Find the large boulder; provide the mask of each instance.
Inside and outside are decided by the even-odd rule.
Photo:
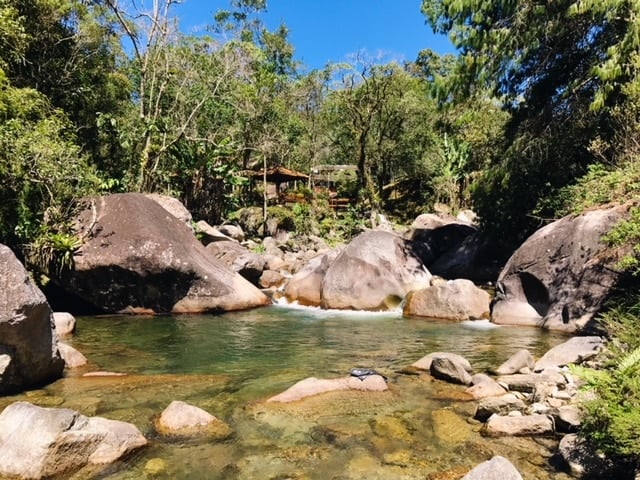
[[[431,214],[422,214],[415,220],[410,228],[405,234],[405,238],[413,241],[420,247],[417,250],[423,263],[428,267],[432,264],[442,255],[446,252],[457,249],[463,242],[467,238],[476,233],[476,228],[471,224],[457,220],[454,217]]]
[[[618,260],[612,255],[606,255],[602,236],[627,214],[628,206],[624,205],[600,210],[593,210],[577,216],[567,216],[542,228],[535,233],[512,255],[498,278],[496,298],[492,311],[492,318],[495,323],[540,326],[548,329],[572,332],[589,329],[593,319],[612,289],[621,280],[621,273],[615,266]]]
[[[58,350],[53,314],[44,295],[34,283],[26,270],[8,247],[0,244],[0,394],[6,393],[45,383],[60,377],[64,368],[64,362]]]
[[[289,302],[297,302],[302,305],[313,306],[320,306],[322,299],[322,284],[326,273],[330,265],[337,257],[342,250],[338,248],[317,256],[312,259],[299,271],[289,280],[283,293]]]
[[[477,287],[470,280],[462,279],[432,282],[432,285],[427,288],[410,292],[406,299],[403,310],[404,316],[417,316],[457,321],[485,318],[489,316],[491,298],[488,292]]]
[[[130,193],[90,198],[76,220],[78,237],[82,240],[82,246],[74,253],[74,268],[66,270],[56,280],[62,287],[105,312],[156,313],[198,313],[244,309],[269,304],[269,299],[246,280],[214,258],[198,240],[188,226],[167,211],[156,202],[141,194]]]
[[[26,402],[17,402],[8,406],[0,415],[0,475],[31,479],[50,478],[55,476],[70,475],[87,466],[113,463],[132,452],[146,445],[147,441],[140,431],[132,424],[98,417],[87,417],[69,409],[42,408]]]
[[[439,255],[428,267],[432,274],[448,279],[463,278],[478,282],[495,282],[505,262],[504,255],[495,244],[484,238],[480,233],[476,232],[465,237],[461,242]]]
[[[361,234],[351,241],[332,263],[327,270],[322,283],[322,306],[326,308],[368,310],[384,310],[397,307],[409,291],[428,287],[431,275],[417,255],[413,243],[389,232],[379,231],[369,231]]]

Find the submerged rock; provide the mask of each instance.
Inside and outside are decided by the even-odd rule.
[[[111,463],[146,445],[147,441],[140,431],[132,424],[98,417],[87,417],[69,409],[42,408],[26,402],[17,402],[7,407],[0,415],[0,474],[10,476],[33,479],[47,478],[59,475],[69,475],[78,471],[88,465],[95,465]]]
[[[550,416],[538,414],[528,415],[503,416],[494,414],[487,421],[483,427],[482,434],[489,436],[544,436],[554,434],[554,424],[553,420]]]
[[[67,368],[76,368],[87,364],[88,362],[86,357],[80,352],[71,346],[63,342],[59,342],[58,345],[59,350]]]
[[[522,480],[522,476],[509,460],[501,456],[495,456],[490,460],[486,461],[475,467],[466,475],[460,480]]]
[[[173,401],[162,413],[155,423],[156,430],[161,434],[185,437],[198,436],[206,436],[215,439],[221,440],[230,436],[232,432],[231,428],[226,423],[202,409],[181,401]]]
[[[285,391],[267,400],[269,402],[279,402],[283,403],[296,401],[311,396],[333,391],[351,390],[379,392],[389,390],[386,381],[381,375],[367,375],[362,380],[357,377],[353,376],[331,379],[320,379],[313,377],[308,378],[300,381]]]

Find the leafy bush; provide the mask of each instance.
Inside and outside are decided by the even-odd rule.
[[[618,299],[615,306],[602,315],[602,322],[606,329],[610,339],[606,351],[601,355],[602,367],[598,370],[582,367],[575,367],[574,372],[585,380],[584,389],[594,394],[581,404],[585,414],[582,427],[582,434],[608,455],[636,463],[640,462],[640,390],[640,338],[637,334],[638,323],[640,319],[640,295],[629,299]]]

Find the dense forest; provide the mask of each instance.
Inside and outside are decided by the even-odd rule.
[[[181,199],[195,217],[216,225],[255,200],[246,188],[246,172],[279,165],[307,173],[320,165],[355,164],[356,178],[342,188],[361,216],[376,212],[411,216],[445,203],[453,212],[468,207],[477,213],[485,236],[495,239],[507,254],[537,228],[564,215],[611,202],[634,200],[640,190],[640,3],[635,0],[560,0],[551,2],[528,0],[423,0],[421,6],[428,27],[451,38],[459,54],[442,56],[425,48],[414,61],[401,64],[360,55],[352,61],[309,71],[297,62],[285,23],[271,32],[261,20],[267,0],[230,0],[229,10],[218,12],[205,34],[187,35],[179,30],[173,0],[156,0],[149,11],[136,11],[133,3],[116,0],[0,0],[0,240],[23,257],[53,250],[68,252],[77,246],[67,224],[74,201],[86,195],[134,191],[168,193]],[[615,446],[625,454],[640,454],[638,445],[621,440],[629,431],[604,433],[607,416],[601,412],[592,426],[604,445]],[[632,217],[609,238],[612,243],[636,242],[640,235],[640,217],[634,209]],[[624,316],[638,309],[634,301],[618,314]],[[639,340],[625,337],[627,349],[633,351]],[[624,265],[632,271],[639,267],[634,256]],[[630,390],[640,396],[637,377]]]

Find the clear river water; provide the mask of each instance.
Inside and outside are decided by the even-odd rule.
[[[0,399],[0,408],[20,399],[40,405],[72,408],[81,412],[134,423],[150,439],[150,446],[125,461],[97,472],[83,473],[72,478],[137,479],[338,479],[424,479],[435,480],[458,479],[475,465],[497,454],[507,457],[528,480],[567,479],[567,474],[555,470],[550,463],[558,439],[486,438],[481,435],[480,424],[472,419],[476,403],[465,397],[462,387],[435,380],[427,373],[415,375],[405,368],[432,351],[447,351],[464,355],[479,373],[497,366],[522,347],[538,356],[567,338],[535,328],[494,326],[486,321],[448,323],[401,317],[400,313],[376,313],[325,311],[317,309],[277,305],[249,311],[205,316],[168,316],[146,317],[112,316],[78,318],[77,332],[67,341],[87,357],[90,365],[66,373],[66,377],[44,388]],[[154,432],[153,421],[172,400],[182,400],[202,408],[228,423],[235,433],[226,440],[162,438]],[[373,368],[388,377],[389,392],[331,392],[290,404],[265,403],[267,399],[306,377],[331,378],[345,376],[355,367]],[[82,377],[83,372],[98,371],[126,373],[122,376]]]

